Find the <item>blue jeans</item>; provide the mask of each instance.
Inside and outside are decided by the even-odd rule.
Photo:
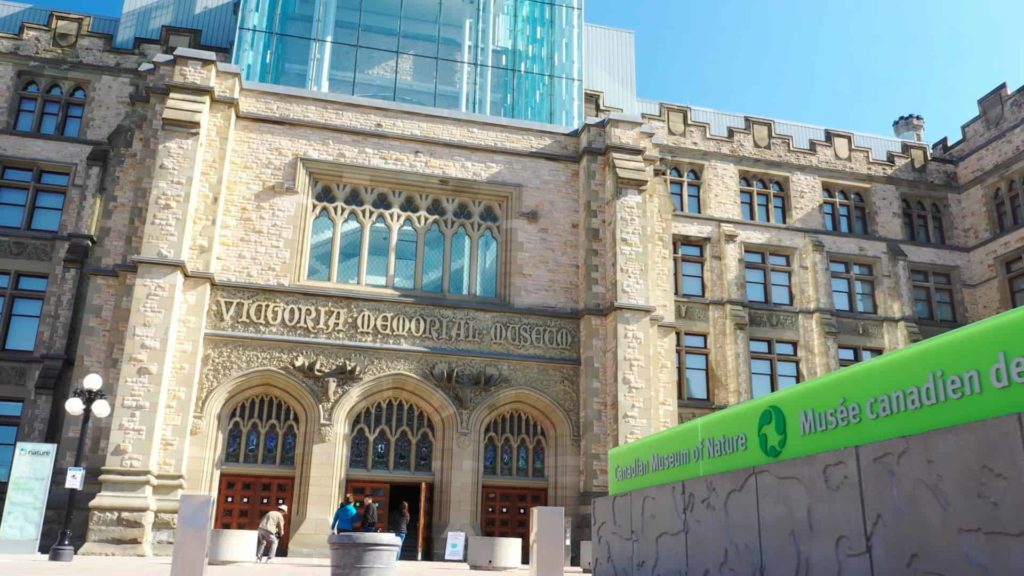
[[[402,549],[404,545],[404,541],[406,537],[406,532],[396,532],[395,534],[400,540],[400,544],[396,558],[396,560],[400,559]]]

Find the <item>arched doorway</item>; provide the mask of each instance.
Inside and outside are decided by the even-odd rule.
[[[400,558],[421,560],[430,558],[432,537],[434,459],[438,436],[433,419],[421,406],[411,399],[393,397],[378,400],[353,413],[349,423],[348,475],[346,491],[355,497],[359,511],[363,514],[362,501],[365,496],[371,496],[378,511],[380,530],[391,530],[391,515],[403,501],[409,504],[411,518]]]
[[[214,524],[216,528],[256,530],[263,515],[283,503],[294,513],[294,501],[297,457],[300,448],[302,424],[297,409],[287,401],[271,393],[254,393],[227,407],[220,422],[225,437],[220,462],[221,471],[217,494],[217,507]],[[282,536],[277,555],[287,555],[290,528]],[[291,525],[290,516],[285,523]]]
[[[538,420],[522,410],[510,409],[493,416],[486,424],[483,431],[482,462],[483,487],[481,498],[481,529],[484,536],[512,537],[521,538],[523,543],[523,562],[527,564],[529,556],[530,509],[536,506],[546,506],[548,502],[548,433]]]

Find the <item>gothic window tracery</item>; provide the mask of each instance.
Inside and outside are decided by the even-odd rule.
[[[233,464],[284,467],[294,467],[298,438],[298,418],[294,409],[287,402],[268,394],[262,394],[245,399],[233,408],[228,419],[224,455],[224,463],[228,465]]]
[[[546,479],[546,435],[543,427],[530,416],[520,411],[513,410],[495,417],[487,425],[484,430],[483,463],[485,477]]]
[[[308,262],[305,275],[307,280],[339,284],[367,286],[405,291],[439,293],[489,299],[499,297],[501,281],[501,248],[503,240],[503,205],[500,201],[455,198],[426,193],[418,193],[364,186],[317,183],[310,214]]]
[[[403,399],[390,399],[380,401],[360,411],[352,420],[349,465],[350,470],[358,470],[382,472],[429,473],[433,472],[433,452],[436,433],[432,420],[416,405]]]

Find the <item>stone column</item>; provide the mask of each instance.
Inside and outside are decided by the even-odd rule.
[[[204,281],[187,278],[192,218],[199,201],[200,179],[209,110],[217,73],[215,54],[179,48],[173,58],[159,58],[151,91],[154,101],[165,91],[164,101],[155,103],[161,119],[154,138],[156,154],[148,191],[149,195],[141,253],[133,259],[138,267],[132,297],[122,364],[115,391],[109,452],[101,476],[101,492],[90,504],[89,533],[82,554],[149,555],[154,553],[153,533],[156,514],[175,514],[177,494],[184,486],[183,469],[191,405],[197,374],[193,346],[199,346],[209,291]]]

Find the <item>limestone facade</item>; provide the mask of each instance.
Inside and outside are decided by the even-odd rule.
[[[428,550],[442,550],[445,531],[487,532],[487,489],[540,491],[548,505],[565,506],[577,540],[590,538],[590,499],[607,493],[607,449],[752,397],[750,340],[792,343],[800,382],[839,368],[840,347],[888,351],[1011,307],[1013,258],[1021,258],[1024,234],[1016,224],[998,233],[994,191],[1024,173],[1023,95],[1000,89],[987,96],[957,144],[909,142],[881,161],[840,130],[805,151],[774,131],[773,121],[753,118],[723,139],[692,118],[690,109],[664,104],[658,114],[631,118],[603,108],[599,94],[589,94],[587,123],[574,130],[243,83],[225,54],[149,43],[129,52],[110,49],[110,38],[82,32],[71,46],[54,41],[54,27],[26,25],[17,37],[0,36],[0,64],[6,71],[0,110],[0,155],[15,161],[60,165],[73,175],[57,233],[3,231],[0,255],[6,269],[50,275],[33,356],[6,357],[0,397],[25,401],[19,440],[58,440],[69,455],[78,423],[59,410],[70,388],[91,371],[103,376],[115,411],[90,429],[88,486],[75,535],[87,538],[84,554],[167,554],[182,492],[223,495],[222,480],[233,475],[292,481],[289,552],[320,554],[336,502],[355,484],[429,485]],[[23,79],[77,80],[90,86],[81,138],[21,134],[12,129]],[[280,442],[293,441],[282,467],[232,454],[232,430],[241,406],[253,398],[284,402],[292,419],[275,420]],[[371,465],[360,433],[399,400],[430,426],[403,422],[384,450],[397,451],[400,442],[430,439],[426,468]],[[532,428],[528,467],[488,473],[488,443],[509,413]],[[746,252],[785,256],[789,299],[778,305],[750,302]],[[707,398],[681,396],[676,358],[678,333],[705,337]],[[865,266],[873,289],[870,312],[836,311],[831,262]],[[915,308],[914,277],[923,272],[950,275],[952,321],[923,321]],[[862,195],[866,234],[826,230],[824,189]],[[903,201],[937,205],[946,244],[904,240]],[[784,217],[746,220],[739,186],[743,179],[778,183]],[[700,296],[678,296],[674,252],[679,242],[701,247]],[[700,210],[674,209],[673,189],[693,170]],[[55,512],[64,490],[54,489]]]

